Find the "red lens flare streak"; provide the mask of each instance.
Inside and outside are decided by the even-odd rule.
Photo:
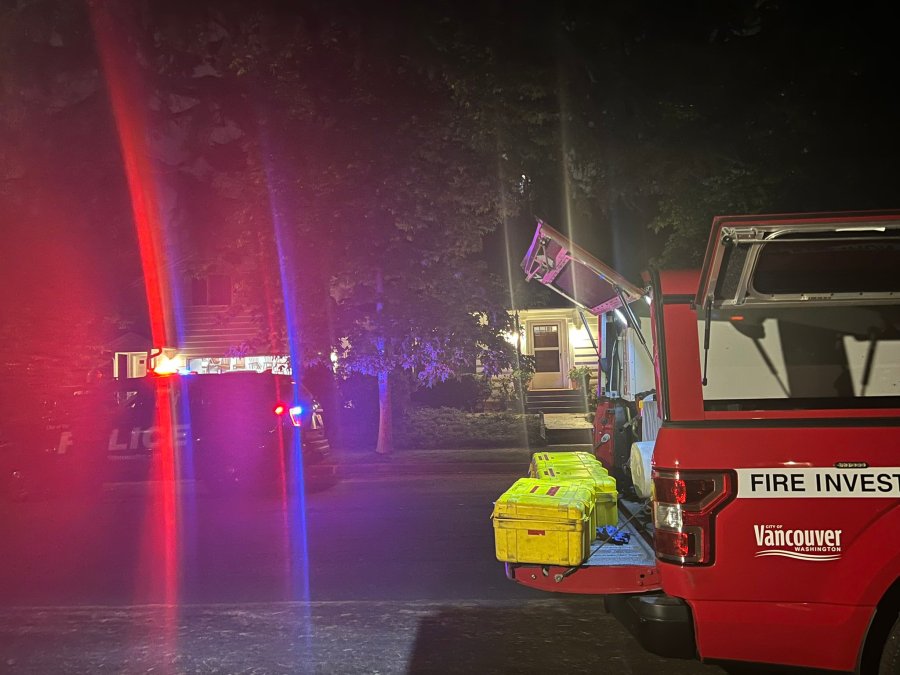
[[[161,275],[164,246],[164,232],[160,217],[159,202],[147,139],[149,128],[143,113],[146,102],[140,83],[140,74],[136,68],[134,48],[129,46],[123,34],[123,28],[110,14],[105,3],[91,3],[91,15],[98,51],[102,64],[123,158],[140,252],[146,291],[153,344],[159,346],[167,344],[167,296],[166,279]]]
[[[136,48],[128,39],[127,22],[113,15],[113,11],[128,10],[128,4],[93,2],[89,4],[90,17],[118,135],[126,175],[143,272],[153,345],[160,346],[168,344],[169,287],[164,274],[164,230],[160,215],[160,204],[148,146],[149,127],[143,113],[146,103],[136,58]],[[156,382],[158,443],[152,470],[153,485],[148,512],[141,569],[138,573],[137,601],[162,603],[165,608],[163,619],[167,645],[173,646],[177,635],[178,565],[177,520],[175,493],[176,471],[174,449],[173,401],[170,380],[160,377]]]

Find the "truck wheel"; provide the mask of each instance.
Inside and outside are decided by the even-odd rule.
[[[887,638],[882,654],[878,671],[879,675],[895,675],[900,672],[900,616],[894,623]]]

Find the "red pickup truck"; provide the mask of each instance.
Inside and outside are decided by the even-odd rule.
[[[652,440],[651,494],[644,503],[628,491],[620,496],[623,527],[634,534],[627,545],[594,542],[590,557],[577,568],[508,563],[507,575],[519,583],[550,591],[600,595],[648,649],[663,655],[861,672],[900,673],[900,246],[900,212],[845,213],[720,217],[714,220],[702,268],[694,271],[650,271],[640,288],[541,222],[523,264],[527,276],[551,286],[582,307],[600,314],[617,309],[635,323],[628,304],[641,297],[649,298],[658,431]]]

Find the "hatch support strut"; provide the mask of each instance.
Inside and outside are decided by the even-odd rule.
[[[634,313],[627,302],[624,294],[622,290],[618,285],[613,287],[621,303],[622,309],[624,311],[628,325],[634,329],[651,362],[653,362],[653,356]]]

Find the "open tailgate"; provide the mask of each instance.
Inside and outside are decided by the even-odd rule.
[[[528,280],[534,279],[551,288],[564,297],[596,315],[611,311],[640,298],[643,294],[642,290],[629,282],[621,275],[542,221],[538,221],[536,232],[526,255],[522,262],[522,267]]]
[[[900,301],[900,227],[900,211],[879,212],[723,217],[715,217],[701,272],[700,284],[695,301],[699,307],[750,307],[766,305],[819,305],[846,302],[869,304]]]
[[[565,567],[550,565],[506,563],[507,577],[523,585],[549,592],[603,595],[645,593],[660,590],[661,586],[654,551],[650,542],[651,536],[646,525],[631,514],[643,508],[641,504],[619,500],[620,520],[619,529],[629,534],[629,540],[625,545],[595,540],[592,545],[590,554],[583,564],[577,567]]]

